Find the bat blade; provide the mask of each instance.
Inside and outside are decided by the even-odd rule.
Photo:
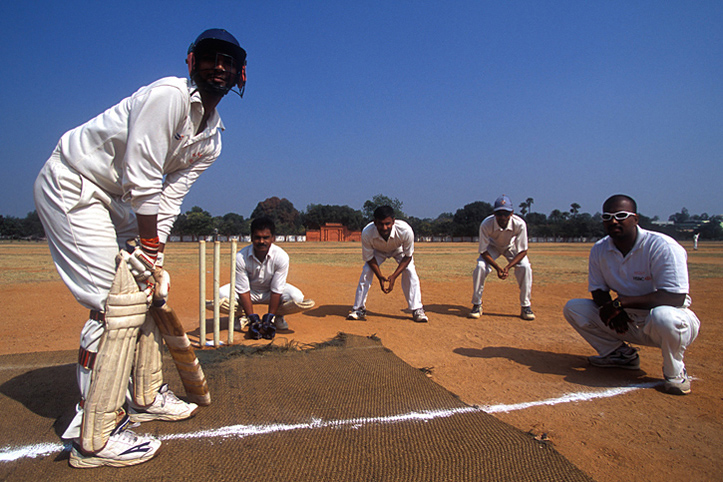
[[[205,376],[189,340],[174,310],[166,304],[161,307],[151,307],[150,311],[164,339],[178,371],[188,399],[198,405],[207,406],[211,404],[211,397]]]

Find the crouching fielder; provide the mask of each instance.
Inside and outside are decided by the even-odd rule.
[[[35,201],[58,273],[77,300],[91,312],[82,330],[77,374],[82,398],[75,417],[62,437],[74,441],[69,463],[75,467],[138,465],[154,456],[160,444],[155,438],[126,431],[127,421],[180,420],[193,416],[198,406],[177,399],[162,381],[159,330],[147,312],[150,291],[145,293],[137,287],[154,273],[156,302],[163,302],[170,284],[162,268],[165,242],[187,192],[200,174],[220,155],[222,122],[215,108],[232,86],[244,87],[246,53],[231,34],[218,28],[204,31],[190,46],[186,57],[191,81],[169,76],[144,87],[85,124],[65,133],[33,185]],[[116,258],[126,241],[140,236],[140,243],[130,257]],[[122,408],[132,370],[132,383],[128,397],[129,414]],[[146,268],[133,267],[132,275],[127,260],[142,262]]]
[[[257,332],[254,325],[263,322],[254,311],[254,304],[269,305],[263,320],[266,327],[263,331],[267,338],[273,338],[276,330],[285,330],[289,328],[285,316],[311,309],[315,304],[313,300],[305,299],[301,290],[287,282],[290,258],[286,252],[274,243],[276,230],[274,221],[267,217],[258,217],[251,222],[251,238],[252,244],[240,250],[236,255],[235,292],[236,307],[240,307],[239,313],[240,319],[235,321],[234,328],[239,331],[249,324],[249,336],[256,338]],[[225,285],[219,289],[220,311],[228,314],[231,298],[230,285]],[[213,310],[213,299],[206,302],[208,310]]]

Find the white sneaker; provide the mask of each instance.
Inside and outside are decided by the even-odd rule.
[[[283,316],[276,316],[274,319],[274,323],[276,327],[277,330],[287,330],[289,327],[288,323]]]
[[[681,374],[677,377],[671,378],[665,377],[664,387],[664,391],[667,393],[677,395],[688,395],[691,391],[691,376],[690,378],[684,368]]]
[[[174,421],[183,420],[192,417],[196,412],[198,408],[198,404],[185,402],[176,397],[174,393],[168,389],[168,384],[164,384],[160,389],[153,403],[148,407],[143,408],[135,406],[133,403],[129,403],[129,416],[131,421],[136,422],[144,422],[156,420],[167,421]]]
[[[129,417],[125,416],[122,422],[112,432],[105,447],[100,451],[94,454],[84,454],[74,442],[70,455],[69,464],[76,468],[90,468],[104,466],[120,467],[140,464],[149,460],[154,457],[162,442],[151,435],[139,435],[125,428],[129,422]]]
[[[424,308],[420,308],[413,311],[413,321],[419,323],[424,323],[428,322],[428,318],[423,309]]]
[[[366,318],[366,311],[363,307],[359,309],[352,309],[348,315],[347,316],[347,320],[365,320]]]

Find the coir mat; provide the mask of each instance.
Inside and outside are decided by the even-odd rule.
[[[73,414],[78,395],[75,379],[75,351],[0,356],[0,480],[107,481],[164,480],[261,481],[586,481],[592,480],[549,446],[482,411],[468,405],[393,354],[377,339],[341,334],[330,342],[299,350],[293,346],[234,346],[198,352],[212,395],[212,405],[201,408],[195,418],[179,422],[148,422],[132,429],[140,433],[150,433],[164,440],[157,456],[145,464],[122,468],[72,469],[68,464],[69,447],[59,438]],[[173,390],[182,397],[184,392],[171,360],[166,354],[163,371]]]

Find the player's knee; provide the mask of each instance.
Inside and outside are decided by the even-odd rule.
[[[655,327],[656,331],[663,333],[674,333],[681,334],[691,330],[691,325],[683,309],[670,306],[660,306],[653,308],[650,312],[650,323]]]
[[[595,303],[591,300],[585,299],[571,299],[564,305],[563,312],[564,317],[569,324],[582,327],[591,323],[590,312],[591,314],[590,303]]]

